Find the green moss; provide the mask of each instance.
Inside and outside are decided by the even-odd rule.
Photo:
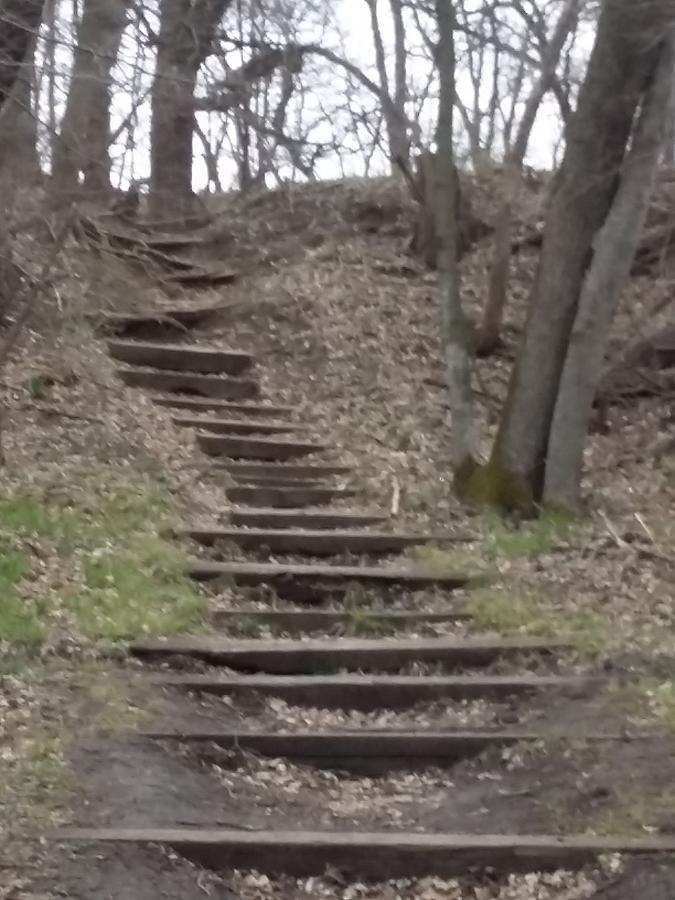
[[[536,508],[531,489],[523,479],[512,473],[508,472],[494,456],[487,464],[471,466],[457,472],[455,479],[455,489],[460,500],[476,507],[487,507],[497,509],[503,512],[517,512],[526,516],[535,516]]]

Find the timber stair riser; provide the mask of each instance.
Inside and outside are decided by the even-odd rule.
[[[237,462],[225,460],[214,463],[214,468],[218,470],[223,469],[233,476],[242,477],[248,475],[255,475],[306,480],[320,480],[333,476],[344,476],[350,474],[352,470],[348,467],[306,463],[243,462]]]
[[[265,548],[278,553],[303,553],[313,556],[328,556],[346,553],[361,554],[383,554],[398,553],[409,547],[444,540],[444,536],[407,535],[394,533],[321,531],[278,529],[253,529],[223,528],[207,529],[195,528],[186,530],[182,534],[206,546],[212,546],[219,542],[232,542],[244,550],[255,551]]]
[[[134,341],[108,340],[108,351],[115,360],[132,365],[165,370],[207,374],[224,374],[237,376],[251,368],[254,362],[254,358],[250,354],[231,350],[207,349],[196,345],[168,344]]]
[[[211,456],[227,456],[233,459],[241,458],[255,460],[278,460],[282,461],[323,451],[327,449],[325,445],[317,443],[265,438],[244,437],[198,433],[196,437],[201,450]]]
[[[359,627],[363,629],[394,631],[412,627],[463,621],[471,618],[471,612],[459,606],[444,612],[379,612],[371,609],[363,610],[359,608],[357,612],[338,612],[330,610],[288,611],[261,611],[257,609],[219,610],[210,619],[216,627],[223,626],[232,629],[242,626],[258,628],[262,626],[287,633],[294,636],[313,632],[333,632],[337,630],[347,630]]]
[[[96,841],[124,844],[158,844],[179,853],[195,863],[220,871],[253,869],[271,875],[288,875],[296,877],[322,876],[328,866],[339,872],[355,873],[362,879],[385,880],[432,875],[452,877],[485,871],[502,875],[544,871],[575,870],[596,862],[599,855],[614,853],[650,855],[675,852],[675,837],[611,838],[589,836],[469,835],[402,833],[378,833],[218,830],[217,829],[64,829],[54,836],[59,840],[89,843]]]
[[[140,388],[153,391],[165,391],[225,398],[235,400],[258,396],[259,388],[257,382],[249,379],[232,377],[137,369],[128,369],[118,369],[117,373],[121,380],[130,387]]]
[[[323,490],[335,490],[333,486],[318,480],[308,480],[285,478],[275,478],[271,476],[230,474],[230,478],[239,486],[261,488],[308,490],[322,489]]]
[[[306,487],[255,485],[237,485],[226,488],[225,495],[234,504],[265,508],[298,509],[316,506],[327,505],[335,500],[343,500],[353,498],[355,494],[354,490],[328,487]]]
[[[505,676],[371,676],[363,675],[272,676],[268,675],[221,677],[192,675],[188,676],[152,676],[150,682],[160,687],[232,697],[275,697],[294,705],[333,709],[354,709],[366,711],[381,709],[407,709],[417,704],[448,700],[508,699],[540,692],[557,692],[573,696],[584,694],[598,686],[592,680],[574,677],[534,676],[509,677]]]
[[[354,582],[358,582],[375,586],[415,589],[428,588],[434,586],[450,590],[467,586],[470,582],[469,577],[458,575],[444,575],[418,570],[404,570],[384,567],[312,565],[288,565],[269,563],[216,562],[197,559],[189,559],[186,566],[186,574],[197,580],[206,581],[221,578],[231,579],[240,584],[254,585],[296,581],[339,586]]]
[[[155,396],[151,398],[155,404],[166,408],[181,409],[204,413],[213,412],[221,415],[238,414],[249,417],[281,417],[293,413],[292,407],[278,406],[270,406],[259,404],[236,403],[201,397],[191,397],[176,395],[170,396]]]
[[[549,737],[545,734],[509,731],[477,732],[352,732],[296,733],[290,734],[213,731],[166,731],[141,732],[141,736],[153,740],[176,742],[196,746],[213,744],[228,752],[257,754],[273,758],[285,758],[297,765],[310,765],[317,768],[341,770],[360,775],[381,775],[393,770],[429,768],[447,768],[491,749],[544,741]],[[589,742],[601,742],[625,740],[616,736],[588,735],[583,739]]]
[[[530,639],[480,640],[476,639],[456,640],[444,638],[382,641],[350,639],[335,641],[232,641],[206,637],[202,638],[177,638],[172,640],[137,642],[131,645],[132,654],[144,658],[186,656],[239,671],[294,675],[351,670],[396,672],[413,663],[440,664],[447,669],[488,666],[501,658],[512,658],[527,654],[547,654],[566,648],[565,643]]]
[[[233,525],[251,528],[266,528],[279,529],[286,528],[327,529],[356,528],[380,524],[386,521],[386,516],[376,513],[344,512],[336,510],[320,510],[316,511],[291,509],[283,510],[272,508],[254,508],[235,505],[230,511],[230,521]]]
[[[135,314],[111,313],[102,313],[90,316],[99,332],[124,337],[144,331],[156,332],[166,330],[183,335],[189,329],[202,324],[226,310],[228,306],[207,306],[186,308],[180,307],[168,307]]]
[[[238,435],[246,435],[283,434],[299,430],[301,426],[291,423],[237,420],[211,419],[201,417],[175,416],[172,419],[173,424],[178,427],[192,428],[214,433]]]

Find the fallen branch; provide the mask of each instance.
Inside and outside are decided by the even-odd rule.
[[[93,417],[81,414],[71,413],[56,407],[39,405],[39,404],[30,403],[17,407],[22,410],[33,410],[51,416],[64,418],[69,420],[86,422],[90,424],[105,425],[105,421],[97,417]]]

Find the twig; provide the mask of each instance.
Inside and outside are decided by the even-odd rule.
[[[667,563],[672,566],[675,566],[675,558],[669,555],[657,550],[642,548],[640,548],[637,552],[639,558],[656,560]]]
[[[656,543],[655,539],[650,529],[649,529],[641,515],[635,511],[634,517],[652,544]]]
[[[218,819],[209,824],[220,826],[218,827],[229,827],[237,830],[254,831],[258,831],[260,829],[250,825],[226,819]],[[175,824],[187,826],[204,826],[204,823],[199,821],[178,819]]]
[[[398,516],[400,507],[400,485],[397,479],[394,477],[392,481],[392,496],[390,512],[393,517]]]
[[[82,421],[92,424],[103,425],[106,423],[100,418],[83,415],[67,412],[56,407],[39,405],[31,403],[18,407],[24,410],[29,409],[33,409],[44,414],[64,418],[75,421]]]
[[[607,530],[614,541],[617,547],[624,548],[628,546],[618,533],[616,529],[607,516],[602,510],[599,514],[603,521]]]

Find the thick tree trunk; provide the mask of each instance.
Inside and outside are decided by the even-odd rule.
[[[484,356],[493,353],[499,343],[508,287],[511,254],[513,210],[521,188],[522,170],[531,134],[542,100],[554,82],[556,69],[565,43],[577,20],[581,0],[566,0],[548,45],[542,57],[541,72],[527,100],[513,146],[507,154],[504,169],[504,198],[497,217],[492,264],[490,274],[488,296],[477,341],[477,355]]]
[[[110,142],[110,112],[111,72],[116,62],[131,0],[85,0],[78,32],[71,84],[59,135],[55,142],[52,169],[52,190],[59,201],[67,202],[80,192],[80,178],[87,199],[106,200],[111,191],[109,146]]]
[[[623,168],[620,185],[610,213],[594,244],[593,261],[585,280],[565,362],[549,438],[544,494],[545,502],[573,509],[578,507],[584,445],[592,413],[592,407],[606,351],[609,331],[621,289],[628,276],[645,220],[667,125],[672,115],[675,80],[675,36],[671,35],[663,44],[660,59],[642,106],[629,153]]]
[[[458,204],[453,142],[453,114],[455,86],[454,12],[449,0],[436,0],[436,11],[439,33],[437,60],[440,86],[438,122],[436,136],[437,149],[436,164],[436,228],[439,244],[439,284],[441,296],[448,396],[452,419],[451,460],[458,484],[472,471],[474,463],[474,430],[469,343],[469,328],[461,303],[457,247],[458,230],[457,213]]]
[[[211,49],[215,28],[232,0],[162,0],[156,69],[152,95],[150,209],[155,218],[188,218],[195,212],[195,200],[192,190],[193,139],[194,129],[194,94],[198,71]]]
[[[44,0],[4,0],[2,7],[2,15],[0,19],[0,111],[5,104],[12,91],[21,71],[31,40],[38,32],[43,15]]]
[[[8,175],[18,184],[27,184],[36,182],[40,176],[40,168],[37,145],[37,122],[33,107],[34,59],[37,42],[37,34],[31,39],[14,87],[0,116],[0,171],[4,177]]]
[[[616,192],[619,174],[637,107],[654,68],[659,49],[658,37],[669,29],[675,16],[675,5],[658,0],[605,0],[599,19],[596,39],[577,109],[568,129],[568,142],[557,188],[552,198],[524,338],[511,382],[509,395],[490,463],[475,488],[481,498],[507,505],[526,506],[541,499],[549,434],[571,330],[575,319],[582,284],[591,259],[595,239],[606,218]]]

